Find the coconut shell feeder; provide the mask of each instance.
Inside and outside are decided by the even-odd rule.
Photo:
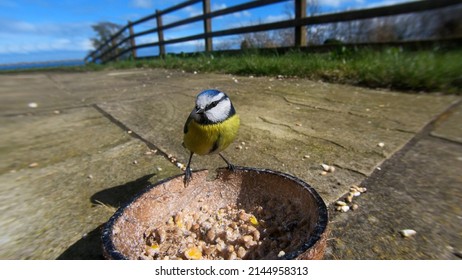
[[[238,167],[233,171],[223,168],[217,169],[217,177],[211,180],[207,170],[194,171],[192,180],[185,186],[182,175],[166,179],[148,187],[115,213],[105,225],[102,236],[104,256],[108,259],[140,259],[160,257],[174,259],[322,259],[326,248],[328,216],[327,207],[317,192],[305,182],[291,175],[271,170],[242,167]],[[179,240],[167,235],[174,232],[187,238],[190,244],[172,244]],[[176,256],[166,256],[172,249],[176,252]],[[172,242],[168,247],[164,246],[167,242]]]

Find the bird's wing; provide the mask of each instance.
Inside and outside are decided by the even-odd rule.
[[[188,131],[188,127],[190,123],[193,119],[190,115],[186,121],[185,125],[184,126],[184,133],[185,135]]]

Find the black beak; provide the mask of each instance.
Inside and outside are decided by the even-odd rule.
[[[201,114],[205,112],[205,108],[196,108],[196,114]]]

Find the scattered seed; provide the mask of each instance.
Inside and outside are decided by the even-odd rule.
[[[323,163],[324,164],[321,164],[322,167],[325,172],[333,172],[335,171],[335,167],[333,166],[328,165]]]
[[[355,211],[356,210],[360,207],[359,206],[358,204],[354,204],[351,206],[351,210]]]
[[[404,229],[400,231],[400,233],[402,236],[403,237],[410,237],[416,235],[417,232],[415,230],[411,229]]]
[[[361,192],[357,191],[353,191],[355,192],[350,192],[352,195],[356,197],[361,195]]]
[[[335,205],[340,206],[344,206],[348,204],[343,201],[339,201],[341,200],[337,201],[336,200]]]
[[[38,167],[39,164],[36,162],[34,162],[28,165],[30,166],[28,167],[33,168]]]
[[[386,145],[382,142],[380,142],[376,145],[382,148]]]
[[[29,104],[28,102],[28,107],[31,108],[37,108],[38,106],[38,104],[34,102],[30,102]]]

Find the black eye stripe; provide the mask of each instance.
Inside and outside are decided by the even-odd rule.
[[[224,100],[228,97],[227,96],[223,96],[222,98],[209,104],[205,107],[205,110],[208,110],[214,107],[223,100]]]

